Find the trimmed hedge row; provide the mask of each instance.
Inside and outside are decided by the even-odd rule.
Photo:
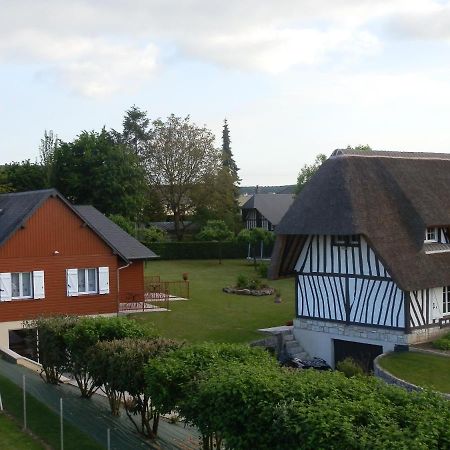
[[[242,258],[247,257],[248,248],[248,244],[234,241],[221,243],[215,242],[187,241],[189,242],[163,242],[153,243],[149,246],[160,258],[165,260],[180,259],[218,259],[220,254],[223,259]]]

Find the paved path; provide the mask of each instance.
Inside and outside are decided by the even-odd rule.
[[[0,374],[6,377],[18,385],[22,387],[22,375],[25,374],[28,393],[35,397],[54,411],[59,414],[59,400],[63,397],[65,419],[106,447],[107,428],[111,429],[111,450],[118,450],[159,449],[188,450],[199,449],[198,435],[195,429],[178,424],[171,424],[164,420],[160,421],[157,441],[143,440],[136,432],[133,426],[124,413],[119,417],[113,417],[110,413],[107,399],[103,396],[94,394],[90,400],[81,398],[78,389],[69,385],[61,385],[55,386],[46,384],[37,374],[23,367],[8,362],[0,358]]]

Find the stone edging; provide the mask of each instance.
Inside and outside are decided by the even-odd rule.
[[[381,358],[393,352],[388,352],[382,354],[375,358],[374,363],[374,376],[384,381],[389,384],[397,386],[405,389],[409,391],[422,391],[425,389],[421,387],[408,382],[395,376],[380,366],[379,361]],[[449,400],[450,400],[450,394],[434,391],[438,394]]]
[[[424,353],[431,354],[439,356],[448,357],[450,357],[450,353],[443,351],[431,349],[415,347],[416,346],[410,346],[409,352],[410,351],[420,353]]]
[[[243,289],[231,287],[225,287],[222,292],[240,295],[261,296],[273,295],[276,289],[269,287],[258,289]]]

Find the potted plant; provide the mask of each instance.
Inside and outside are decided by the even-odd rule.
[[[282,301],[281,294],[281,290],[277,289],[275,289],[274,294],[274,302],[277,303],[281,303]]]
[[[187,281],[188,279],[188,275],[190,275],[186,272],[184,273],[182,273],[182,277],[184,281]]]

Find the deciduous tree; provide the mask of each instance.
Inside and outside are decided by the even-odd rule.
[[[315,159],[314,163],[309,165],[305,164],[301,169],[298,175],[297,179],[297,183],[295,189],[295,194],[299,194],[306,184],[312,177],[317,171],[322,164],[327,158],[325,154],[318,154]]]

